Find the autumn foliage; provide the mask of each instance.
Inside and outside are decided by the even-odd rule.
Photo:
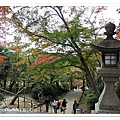
[[[7,57],[5,56],[0,55],[0,64],[2,64]]]
[[[8,12],[10,7],[8,6],[0,6],[0,38],[2,39],[0,42],[0,43],[3,47],[4,44],[2,40],[6,38],[3,37],[5,36],[4,35],[6,27],[6,22],[9,21],[7,17]]]
[[[6,15],[8,14],[8,9],[11,7],[7,6],[0,6],[0,20],[3,20],[5,23],[6,19]]]
[[[118,40],[120,40],[120,25],[117,27],[115,39]]]
[[[36,59],[35,63],[34,63],[29,67],[31,68],[37,65],[38,64],[43,63],[47,63],[55,60],[59,57],[53,56],[43,55],[39,55],[37,61]]]

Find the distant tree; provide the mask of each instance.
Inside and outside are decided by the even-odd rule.
[[[2,86],[5,90],[6,89],[7,79],[9,68],[9,61],[7,56],[6,55],[6,49],[4,47],[0,47],[0,82],[1,88]]]
[[[5,37],[7,36],[5,36],[7,32],[9,29],[8,25],[9,27],[9,23],[11,23],[9,18],[7,16],[9,13],[10,7],[8,6],[0,6],[0,47],[2,44],[2,46],[6,44],[6,40],[5,42],[6,38]]]

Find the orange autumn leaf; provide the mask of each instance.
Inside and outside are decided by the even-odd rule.
[[[120,40],[120,33],[118,33],[115,38],[116,40]]]
[[[9,11],[10,6],[0,6],[0,20],[6,22],[6,16],[8,13],[8,9]]]
[[[36,60],[36,63],[40,63],[53,61],[53,60],[57,58],[56,56],[50,56],[44,55],[40,55],[39,57],[38,55],[38,60]]]
[[[7,57],[5,56],[0,55],[0,64],[2,64]]]
[[[58,57],[54,56],[43,55],[39,55],[37,61],[36,59],[35,63],[34,63],[29,67],[31,68],[36,65],[40,63],[45,63],[56,60]]]
[[[115,39],[117,40],[120,40],[120,25],[118,26],[117,27]]]
[[[8,22],[11,23],[11,21],[7,16],[9,12],[10,7],[8,6],[0,6],[0,38],[5,41],[5,34],[4,34],[9,28],[6,27],[6,26]],[[4,45],[7,44],[2,42],[3,46]],[[0,43],[1,45],[1,40]]]

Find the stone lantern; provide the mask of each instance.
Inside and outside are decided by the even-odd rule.
[[[120,45],[120,41],[113,38],[114,33],[115,35],[114,29],[115,31],[115,26],[114,24],[110,22],[111,23],[106,24],[105,28],[106,30],[107,31],[103,34],[107,35],[106,39],[101,41],[94,45],[95,44],[91,44],[91,47],[96,51],[101,52],[101,67],[98,67],[97,69],[97,73],[100,74],[101,77],[104,83],[104,88],[102,92],[102,93],[99,98],[98,103],[95,104],[95,113],[100,114],[115,114],[120,113],[120,102],[115,91],[115,82],[119,80],[120,75],[119,62],[119,57]]]

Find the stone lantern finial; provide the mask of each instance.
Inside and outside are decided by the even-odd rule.
[[[116,25],[110,22],[109,23],[105,25],[105,30],[107,31],[103,33],[106,35],[107,35],[106,41],[107,40],[114,40],[113,35],[117,32],[114,32],[116,26],[114,26]]]

